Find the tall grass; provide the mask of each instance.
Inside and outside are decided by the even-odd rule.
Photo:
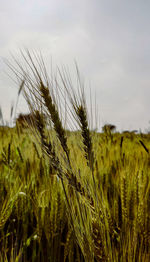
[[[150,204],[149,200],[150,192],[149,172],[150,168],[149,147],[149,136],[137,135],[132,135],[132,138],[122,134],[111,134],[105,133],[101,134],[90,131],[88,115],[84,93],[79,76],[79,72],[77,71],[79,88],[77,93],[64,69],[63,71],[58,70],[57,78],[50,79],[48,75],[42,58],[34,54],[22,53],[26,67],[18,64],[13,69],[24,86],[21,87],[29,106],[30,112],[34,115],[32,126],[28,129],[21,130],[19,126],[11,130],[1,129],[0,134],[3,139],[0,145],[1,152],[0,165],[1,176],[0,181],[1,188],[0,193],[0,257],[2,261],[83,261],[89,262],[102,261],[150,261]],[[69,127],[78,126],[78,131],[69,131],[65,130],[66,113],[67,109]]]

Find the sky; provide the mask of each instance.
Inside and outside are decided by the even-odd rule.
[[[0,0],[0,30],[1,34],[0,41],[0,104],[5,119],[9,120],[11,104],[16,101],[17,92],[17,88],[14,83],[8,75],[9,71],[4,61],[11,58],[11,54],[15,54],[16,60],[19,56],[19,50],[26,48],[30,50],[40,51],[47,62],[52,60],[59,66],[63,64],[69,68],[72,73],[74,69],[74,61],[76,61],[80,71],[85,81],[86,96],[89,94],[89,87],[91,88],[91,92],[96,99],[98,107],[99,121],[98,128],[107,123],[115,124],[118,130],[131,130],[135,129],[145,131],[150,125],[150,103],[149,103],[150,91],[150,1],[132,0],[79,0]],[[17,112],[26,112],[27,108],[25,101],[21,98],[18,105]]]

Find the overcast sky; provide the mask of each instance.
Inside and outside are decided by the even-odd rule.
[[[150,118],[150,16],[150,0],[143,0],[83,0],[0,0],[0,87],[0,102],[5,118],[9,119],[11,103],[16,100],[17,89],[12,82],[4,73],[7,69],[1,58],[10,58],[9,52],[13,53],[17,56],[18,50],[25,47],[31,50],[40,50],[45,58],[51,60],[51,56],[55,63],[59,65],[63,64],[68,66],[72,71],[76,59],[81,73],[84,77],[87,87],[91,86],[93,94],[96,94],[97,103],[99,107],[100,125],[107,123],[115,124],[119,130],[128,129],[142,129],[143,131],[150,126],[149,122]],[[18,108],[18,112],[26,110],[25,102],[21,98]]]

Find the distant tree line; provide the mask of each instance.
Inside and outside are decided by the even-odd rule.
[[[116,131],[116,126],[112,124],[106,124],[102,127],[102,131],[105,133],[111,133]]]
[[[16,125],[20,125],[23,128],[27,128],[31,126],[35,123],[35,118],[34,113],[22,114],[21,112],[16,119]],[[105,124],[102,128],[102,132],[107,134],[116,132],[116,125],[110,124]],[[138,130],[134,130],[128,131],[130,130],[126,130],[121,133],[126,134],[134,134],[138,132]],[[45,123],[47,123],[47,119],[45,115],[45,114],[42,113],[42,115],[44,118]]]
[[[30,113],[28,114],[24,114],[20,113],[16,120],[16,125],[20,125],[21,127],[25,128],[32,125],[33,124],[34,116],[34,115]]]
[[[33,126],[35,123],[35,113],[37,112],[33,112],[33,113],[24,114],[20,113],[16,119],[16,125],[18,125],[22,127],[23,128],[27,128]],[[46,121],[47,119],[45,115],[46,114],[40,113],[42,116],[46,124]]]

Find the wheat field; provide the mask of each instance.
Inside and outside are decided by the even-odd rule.
[[[19,64],[19,69],[9,66],[16,72],[21,84],[19,91],[23,92],[32,115],[32,122],[24,128],[19,122],[12,128],[1,126],[0,131],[0,242],[0,261],[20,261],[81,262],[111,261],[116,262],[150,262],[150,157],[149,153],[150,143],[150,134],[112,133],[109,129],[102,133],[90,130],[89,117],[84,92],[79,81],[79,89],[76,94],[69,78],[65,76],[64,71],[59,71],[61,85],[57,78],[49,79],[43,61],[37,64],[34,62],[40,58],[33,56],[28,52],[22,56],[31,70],[31,74]],[[77,129],[69,129],[66,122],[70,127],[77,125]]]

